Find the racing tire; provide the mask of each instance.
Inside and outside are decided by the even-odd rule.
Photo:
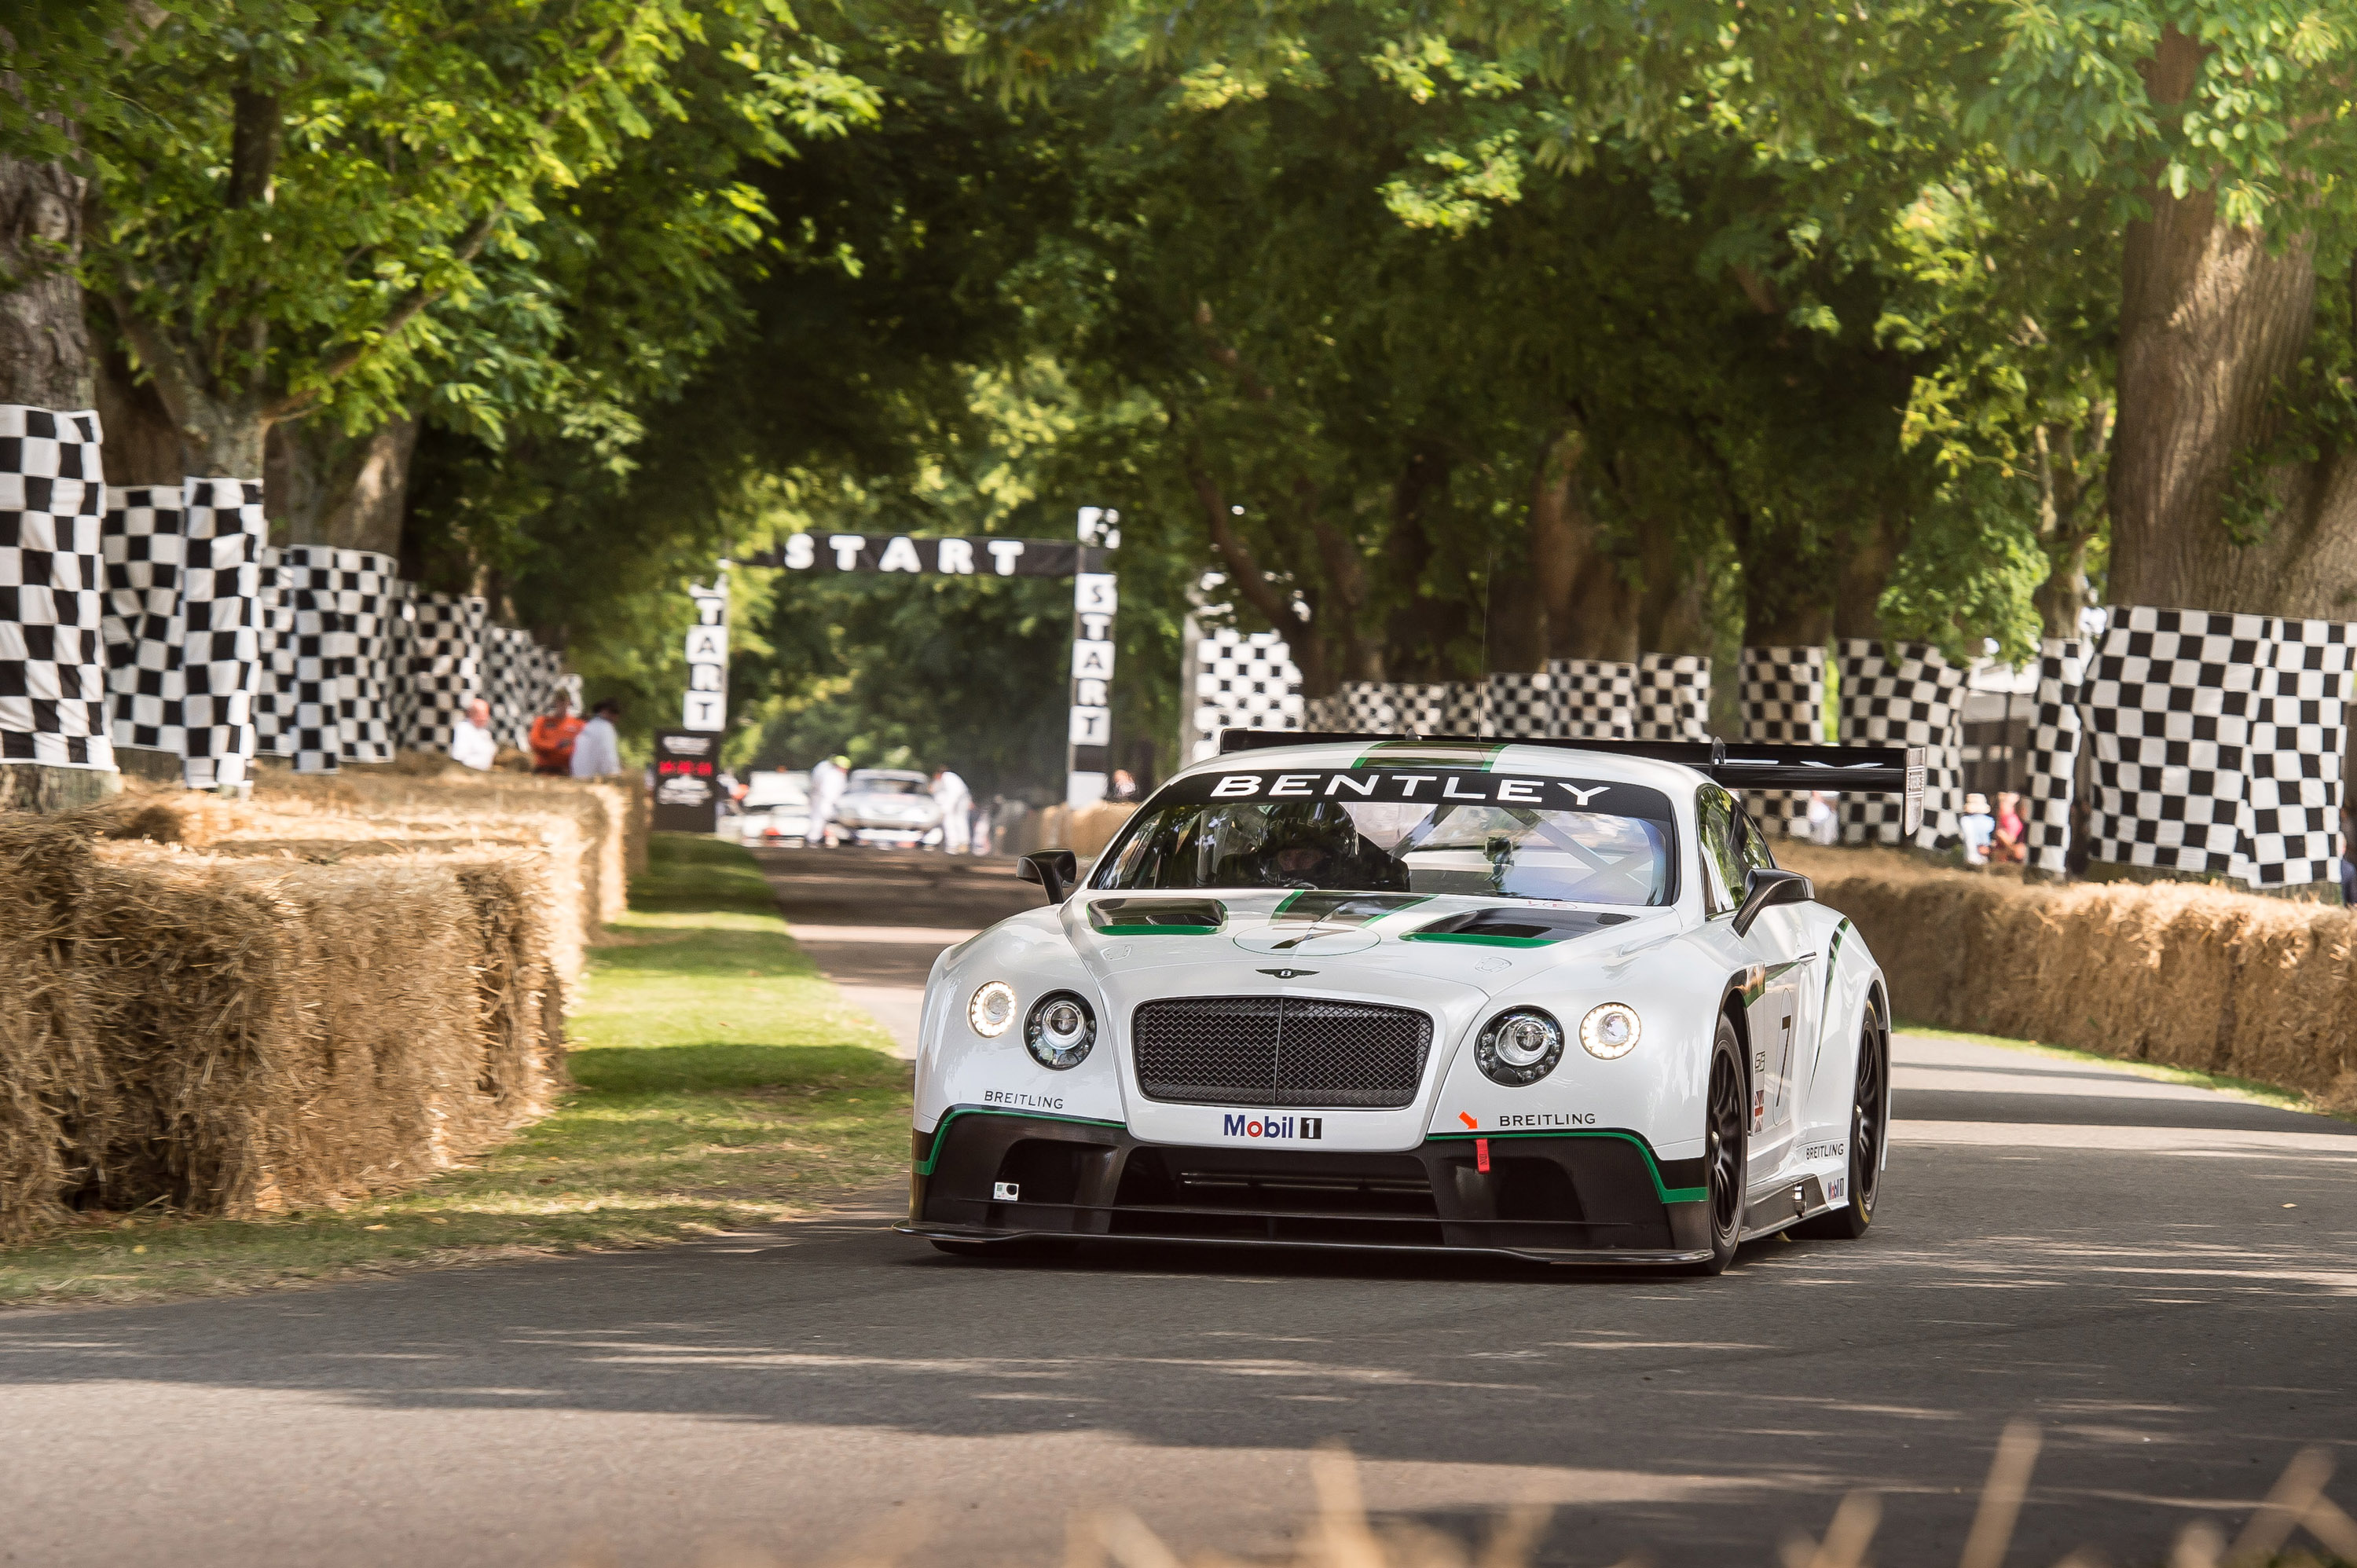
[[[1872,1225],[1878,1191],[1878,1174],[1887,1136],[1889,1099],[1889,1046],[1887,1037],[1869,1011],[1860,1042],[1854,1088],[1846,1183],[1851,1200],[1842,1208],[1813,1217],[1792,1228],[1791,1235],[1813,1239],[1854,1240],[1866,1234]]]
[[[1706,1176],[1712,1250],[1711,1259],[1690,1265],[1691,1273],[1706,1276],[1723,1273],[1734,1258],[1742,1232],[1747,1205],[1749,1096],[1739,1039],[1732,1017],[1721,1013],[1717,1024],[1706,1101]]]

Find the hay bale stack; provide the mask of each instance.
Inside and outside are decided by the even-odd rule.
[[[634,790],[613,781],[581,781],[522,775],[466,773],[463,777],[350,772],[330,779],[275,774],[257,782],[255,805],[266,812],[307,810],[377,822],[391,819],[434,824],[443,833],[478,823],[503,837],[502,825],[526,820],[547,823],[540,832],[553,852],[576,861],[583,902],[580,918],[584,930],[593,932],[624,912],[632,858]]]
[[[1884,967],[1899,1015],[1963,1029],[2054,1044],[2296,1087],[2334,1105],[2357,1106],[2357,914],[2341,908],[2255,897],[2200,884],[2028,885],[2009,877],[1933,867],[1889,852],[1788,847],[1779,857],[1813,878],[1821,901],[1852,918]]]
[[[244,1216],[333,1202],[425,1178],[544,1109],[560,1075],[548,1002],[554,985],[530,856],[497,853],[378,859],[360,866],[242,860],[123,843],[95,855],[83,915],[90,940],[83,971],[92,1021],[105,1043],[112,1114],[103,1145],[85,1149],[91,1198],[114,1209],[165,1199],[185,1211]]]
[[[67,1195],[81,1173],[68,1163],[65,1129],[103,1124],[104,1076],[77,964],[81,952],[77,915],[89,882],[91,855],[89,836],[64,819],[10,813],[0,816],[0,1241],[15,1240],[64,1217]]]

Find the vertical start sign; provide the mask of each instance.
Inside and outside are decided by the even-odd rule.
[[[1075,613],[1071,671],[1071,697],[1068,737],[1068,804],[1080,807],[1103,800],[1108,792],[1112,738],[1109,693],[1114,667],[1114,619],[1117,606],[1116,576],[1110,571],[1088,569],[1104,564],[1104,553],[1119,545],[1119,512],[1092,507],[1079,509],[1077,531],[1082,548],[1082,569],[1075,573]]]
[[[725,729],[727,683],[727,650],[728,563],[723,561],[713,588],[690,584],[697,618],[686,635],[684,650],[689,679],[683,703],[682,725],[686,730],[716,734]]]

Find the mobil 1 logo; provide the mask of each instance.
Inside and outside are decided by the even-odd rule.
[[[1223,1113],[1222,1131],[1225,1136],[1261,1140],[1297,1141],[1318,1141],[1322,1139],[1322,1118],[1283,1115],[1273,1112],[1247,1113]]]

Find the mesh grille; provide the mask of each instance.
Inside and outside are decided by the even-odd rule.
[[[1145,1094],[1164,1101],[1314,1108],[1396,1108],[1411,1103],[1430,1049],[1433,1026],[1428,1015],[1411,1009],[1353,1003],[1279,997],[1209,997],[1162,1000],[1143,1004],[1132,1016],[1135,1061]]]

